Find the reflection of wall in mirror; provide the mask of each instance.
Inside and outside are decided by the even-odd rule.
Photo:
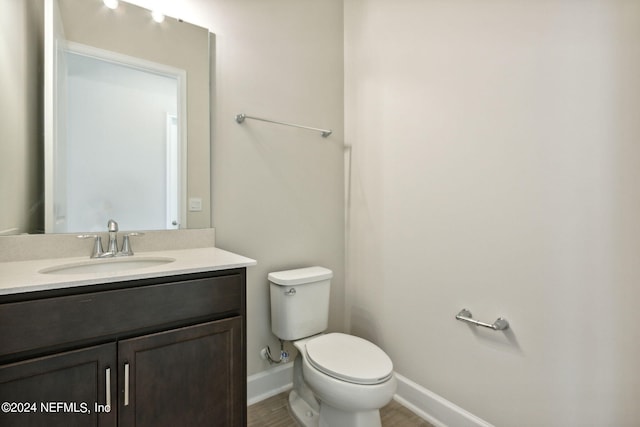
[[[43,221],[42,152],[42,117],[40,107],[42,99],[42,85],[39,72],[42,68],[42,41],[43,1],[3,0],[0,15],[0,35],[3,42],[0,46],[0,83],[1,87],[0,110],[0,235],[24,233],[42,232],[44,226]]]

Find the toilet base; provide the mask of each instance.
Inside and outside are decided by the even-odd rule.
[[[321,403],[319,422],[319,427],[333,427],[338,426],[361,427],[381,427],[381,420],[379,410],[364,411],[356,412],[347,412],[323,403]]]
[[[288,404],[290,412],[294,419],[303,427],[319,427],[319,413],[315,410],[298,394],[296,390],[292,390],[289,395]]]
[[[290,412],[294,419],[303,427],[334,427],[338,426],[361,427],[381,427],[381,420],[379,410],[364,411],[358,412],[349,412],[341,410],[325,404],[320,404],[320,414],[316,411],[293,389],[289,395],[288,404]]]

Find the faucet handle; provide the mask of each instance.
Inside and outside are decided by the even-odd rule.
[[[130,232],[132,233],[125,234],[123,237],[123,242],[121,252],[118,254],[121,256],[129,256],[134,255],[134,253],[131,247],[130,241],[129,237],[131,236],[135,237],[136,236],[143,236],[144,234],[145,233],[135,232]]]
[[[77,238],[82,239],[94,238],[95,239],[94,243],[94,247],[91,255],[89,256],[92,258],[98,258],[103,256],[104,252],[102,247],[102,243],[101,236],[94,234],[87,234],[83,235],[78,235]]]

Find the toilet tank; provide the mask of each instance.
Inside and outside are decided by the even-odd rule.
[[[268,273],[268,279],[270,283],[271,317],[272,332],[280,339],[290,341],[296,340],[323,332],[328,326],[330,283],[332,276],[332,271],[323,267],[316,266],[312,267]]]

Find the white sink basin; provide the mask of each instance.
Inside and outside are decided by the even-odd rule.
[[[141,257],[131,256],[133,257],[93,259],[80,262],[64,264],[46,268],[39,271],[42,274],[81,274],[104,273],[110,273],[152,267],[174,262],[175,258],[161,257]]]

